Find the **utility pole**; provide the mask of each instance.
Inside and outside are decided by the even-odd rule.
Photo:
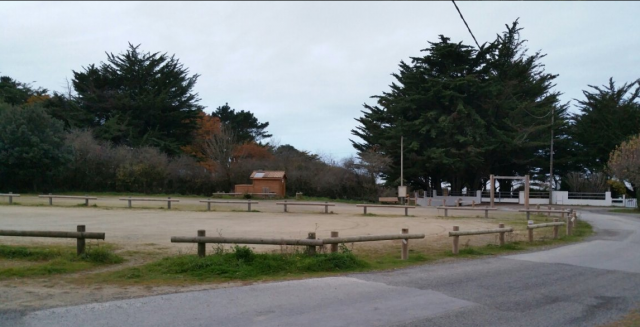
[[[403,180],[403,136],[401,136],[401,175],[400,180],[401,186],[400,184],[400,189],[404,189]],[[405,203],[405,196],[402,196],[399,191],[399,194],[397,195],[401,196],[401,204],[404,205]]]
[[[553,203],[553,184],[554,180],[553,175],[553,156],[554,152],[553,148],[554,140],[554,112],[556,107],[552,106],[551,119],[551,131],[550,152],[550,175],[549,204],[552,205]]]

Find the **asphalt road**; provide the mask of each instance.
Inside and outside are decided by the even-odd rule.
[[[0,326],[186,326],[324,326],[596,326],[616,319],[640,305],[640,218],[630,216],[582,211],[580,216],[595,226],[598,235],[585,242],[544,251],[477,260],[467,260],[444,264],[429,265],[389,272],[358,274],[346,276],[264,284],[225,289],[167,295],[38,311],[29,313],[0,316]]]

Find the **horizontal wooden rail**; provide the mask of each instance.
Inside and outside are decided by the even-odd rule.
[[[210,237],[199,236],[195,237],[171,237],[171,243],[212,243],[235,244],[249,244],[272,245],[290,245],[313,246],[323,246],[322,240],[298,239],[283,239],[261,238],[226,237]]]
[[[308,203],[300,202],[287,202],[286,200],[283,202],[276,202],[276,205],[283,205],[284,207],[284,212],[288,212],[287,207],[287,206],[292,205],[313,206],[324,206],[325,208],[325,213],[328,213],[328,207],[331,206],[335,206],[335,204],[330,203],[326,202],[324,203],[318,202],[312,203],[306,202]]]
[[[316,239],[316,232],[310,232],[307,239],[284,239],[262,238],[230,237],[206,237],[206,230],[197,230],[197,237],[190,237],[174,236],[170,238],[172,243],[198,243],[198,255],[203,258],[206,254],[206,243],[254,244],[267,245],[282,245],[307,246],[307,253],[312,254],[316,253],[315,247],[327,244],[331,245],[331,253],[337,252],[337,245],[341,243],[350,243],[376,241],[393,240],[402,239],[402,246],[401,259],[406,260],[408,257],[408,239],[421,239],[426,236],[423,234],[409,234],[407,229],[402,229],[401,234],[379,235],[371,235],[347,237],[340,238],[337,231],[331,232],[331,238],[321,239]]]
[[[513,228],[505,228],[502,222],[497,229],[478,230],[464,231],[460,231],[458,226],[453,226],[453,231],[449,232],[449,236],[453,237],[453,241],[452,254],[459,254],[459,237],[462,236],[478,235],[487,234],[498,233],[500,234],[499,239],[499,243],[502,247],[505,243],[504,233],[509,232],[513,232]]]
[[[564,210],[544,209],[520,209],[519,212],[526,212],[526,215],[527,219],[530,219],[530,214],[533,213],[546,213],[550,216],[553,213],[560,213],[563,219],[565,214],[570,214],[572,210]]]
[[[513,228],[499,228],[495,229],[480,230],[462,231],[453,231],[449,232],[449,236],[465,236],[476,235],[491,234],[496,233],[513,232]]]
[[[210,199],[206,200],[200,200],[199,202],[203,203],[207,203],[207,210],[210,211],[211,209],[211,203],[215,203],[234,204],[247,204],[247,211],[251,211],[251,204],[258,204],[259,202],[249,200],[245,201],[241,201],[239,200],[235,201],[231,200],[213,200]]]
[[[11,192],[7,194],[0,194],[0,197],[8,197],[9,199],[9,204],[13,204],[13,197],[20,197],[20,194],[14,194]]]
[[[395,205],[385,205],[367,204],[357,204],[356,207],[363,207],[364,209],[364,214],[367,214],[367,207],[387,208],[403,208],[405,211],[405,216],[408,216],[408,209],[412,209],[416,207],[415,206]]]
[[[70,199],[84,199],[85,201],[85,205],[88,206],[89,204],[89,200],[97,200],[97,197],[86,196],[74,196],[58,195],[54,195],[50,193],[51,194],[45,195],[38,195],[39,198],[48,198],[49,200],[49,205],[53,205],[53,201],[52,200],[53,198]]]
[[[488,218],[488,211],[496,211],[497,209],[498,208],[482,207],[470,207],[472,208],[466,207],[437,207],[438,211],[440,209],[444,210],[445,217],[448,217],[448,210],[456,210],[477,211],[484,211],[485,213],[485,218]]]
[[[323,244],[329,244],[352,243],[359,242],[382,241],[386,240],[409,239],[422,239],[426,236],[423,234],[393,234],[391,235],[369,235],[365,236],[345,237],[338,237],[332,238],[322,239]]]
[[[167,208],[171,210],[171,203],[174,202],[178,202],[181,200],[175,199],[171,199],[171,197],[166,198],[168,199],[154,198],[134,198],[130,197],[128,198],[121,198],[118,200],[124,201],[128,201],[128,208],[132,208],[132,201],[158,201],[167,202]]]
[[[558,234],[559,226],[565,225],[564,221],[560,223],[558,218],[554,218],[554,222],[550,223],[535,224],[531,224],[527,226],[528,232],[529,242],[533,242],[533,230],[535,229],[549,227],[553,227],[553,238],[556,239],[558,238]]]
[[[6,230],[0,230],[0,236],[10,236],[33,237],[62,238],[77,238],[94,239],[98,239],[105,240],[105,233],[91,232],[78,232],[56,231],[28,231]]]
[[[27,231],[5,230],[0,230],[0,236],[8,236],[31,237],[65,238],[75,238],[77,241],[77,255],[82,255],[85,251],[85,239],[98,239],[105,240],[105,233],[93,232],[86,232],[85,225],[77,225],[77,232],[57,231]]]

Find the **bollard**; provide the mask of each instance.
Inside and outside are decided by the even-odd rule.
[[[197,243],[198,247],[198,256],[201,257],[205,257],[206,255],[206,243]],[[197,232],[197,236],[200,237],[205,237],[206,235],[206,231],[204,230],[198,230]]]
[[[211,209],[211,202],[207,202],[207,211],[210,211]],[[211,201],[211,198],[208,198],[208,201]]]
[[[251,210],[251,200],[247,200],[248,206],[248,212],[252,211]]]
[[[84,254],[85,252],[85,239],[83,238],[77,238],[77,255],[79,256]],[[85,225],[77,225],[77,232],[84,232],[87,230],[86,229]]]
[[[171,197],[168,197],[167,206],[168,209],[171,209]]]
[[[505,232],[501,232],[500,234],[499,232],[499,245],[502,246],[505,244]],[[504,224],[502,223],[500,223],[499,226],[499,228],[504,228]]]
[[[316,253],[316,247],[314,246],[307,246],[307,254],[310,255],[315,255]],[[308,239],[312,239],[315,240],[316,238],[316,233],[314,232],[309,232],[308,235]]]
[[[52,205],[52,193],[49,193],[49,205]]]
[[[408,258],[408,239],[402,239],[402,245],[401,260],[407,260]],[[408,230],[407,228],[403,228],[402,230],[402,234],[408,234]]]
[[[452,250],[453,254],[458,254],[459,246],[459,236],[453,236],[453,246]],[[459,226],[453,226],[453,231],[459,231]]]
[[[559,238],[558,237],[559,226],[554,226],[553,229],[553,238],[555,239]],[[554,217],[553,222],[559,222],[559,219]]]
[[[338,244],[331,244],[331,253],[335,253],[338,252]],[[331,238],[335,238],[339,237],[339,232],[337,231],[332,231],[331,234]]]

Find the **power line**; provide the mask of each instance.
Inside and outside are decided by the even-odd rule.
[[[471,30],[462,14],[454,0],[452,0],[452,1],[460,16],[468,30],[472,37],[479,49],[480,49],[480,46],[477,41],[474,35]]]

